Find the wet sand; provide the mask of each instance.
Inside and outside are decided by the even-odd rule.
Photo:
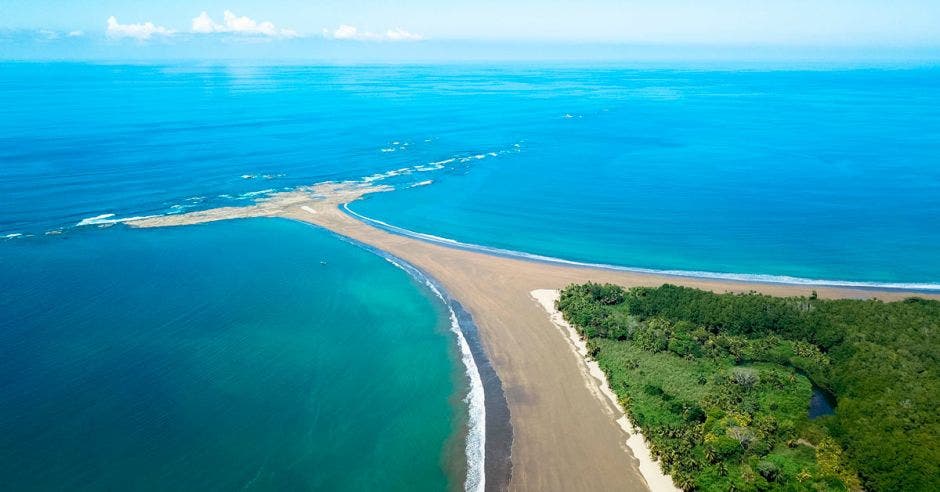
[[[353,183],[328,183],[275,195],[251,207],[227,208],[152,218],[128,223],[135,227],[174,226],[245,217],[284,217],[311,223],[400,257],[435,278],[469,313],[478,327],[485,350],[500,379],[510,411],[513,439],[511,451],[512,472],[510,490],[562,491],[589,490],[650,490],[637,461],[626,444],[629,437],[608,404],[597,396],[597,386],[584,377],[582,357],[571,348],[571,340],[554,325],[543,308],[529,293],[541,289],[561,289],[572,283],[609,282],[627,286],[656,286],[669,283],[722,292],[756,291],[774,295],[809,295],[813,289],[823,298],[876,298],[893,301],[914,295],[936,298],[940,295],[815,286],[753,283],[648,274],[532,261],[475,252],[394,234],[367,224],[343,212],[339,207],[368,193],[388,191],[389,187],[374,187]]]

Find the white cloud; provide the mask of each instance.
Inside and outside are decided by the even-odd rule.
[[[260,23],[246,16],[237,16],[232,12],[228,10],[224,12],[224,18],[226,29],[232,32],[240,33],[261,34],[270,36],[278,34],[273,23],[266,21]]]
[[[425,39],[422,35],[409,32],[405,30],[400,28],[393,29],[395,30],[389,29],[386,33],[386,39],[393,41],[419,41]]]
[[[360,39],[361,37],[356,27],[347,25],[341,25],[335,30],[331,33],[324,28],[324,34],[335,39],[339,39],[343,40],[348,39]]]
[[[246,16],[238,16],[231,11],[226,10],[223,15],[223,24],[216,23],[205,10],[192,20],[191,28],[193,32],[202,34],[215,33],[229,33],[251,35],[257,35],[273,37],[297,37],[298,33],[290,29],[279,29],[272,23],[268,21],[259,22]]]
[[[221,30],[222,26],[215,24],[209,16],[207,12],[203,11],[200,15],[192,19],[191,28],[193,32],[200,33],[209,33],[216,32],[217,28]]]
[[[34,32],[37,37],[43,40],[50,41],[57,40],[63,37],[67,37],[72,38],[84,36],[84,32],[79,30],[75,31],[66,32],[62,32],[46,29],[40,29]]]
[[[131,24],[120,24],[114,16],[110,16],[107,21],[107,28],[106,33],[109,38],[133,38],[139,40],[146,40],[155,35],[162,36],[171,36],[175,31],[162,26],[158,26],[150,22]]]
[[[323,33],[325,37],[338,40],[377,41],[417,41],[425,39],[422,35],[409,32],[401,28],[389,29],[383,34],[374,33],[366,31],[360,31],[354,26],[344,24],[333,30],[324,29]]]

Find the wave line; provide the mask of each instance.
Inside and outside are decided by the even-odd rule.
[[[350,209],[348,203],[342,205],[342,210],[361,221],[392,233],[425,241],[465,250],[486,253],[494,255],[569,266],[586,267],[618,271],[688,278],[735,281],[735,282],[853,288],[879,290],[896,290],[926,292],[940,292],[940,283],[873,282],[842,280],[814,279],[782,275],[731,273],[689,270],[644,268],[600,263],[591,263],[468,243],[429,234],[413,231],[362,215]]]

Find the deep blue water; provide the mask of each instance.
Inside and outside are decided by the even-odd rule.
[[[464,383],[447,312],[436,296],[382,258],[310,226],[278,219],[258,219],[161,230],[95,229],[47,239],[28,238],[0,245],[0,479],[3,490],[442,490],[460,487],[463,476]]]
[[[375,196],[352,207],[362,214],[413,230],[472,243],[570,259],[638,267],[876,282],[940,283],[940,132],[940,69],[736,72],[528,66],[344,67],[126,66],[8,64],[0,67],[0,234],[41,234],[107,213],[109,219],[249,202],[245,194],[332,179],[353,179],[390,170],[445,161],[443,170],[403,175],[386,182],[434,183]]]

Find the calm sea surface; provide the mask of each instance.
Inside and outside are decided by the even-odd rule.
[[[310,227],[284,221],[257,220],[166,230],[130,231],[119,223],[126,218],[249,203],[266,194],[326,180],[369,180],[398,188],[354,204],[353,211],[410,230],[480,245],[575,260],[642,268],[710,272],[733,276],[780,276],[873,283],[940,285],[940,69],[828,71],[721,71],[521,66],[279,67],[175,65],[0,64],[0,478],[7,487],[90,489],[155,488],[359,489],[370,488],[438,489],[459,484],[463,413],[461,368],[443,305],[389,262]]]
[[[405,67],[100,66],[65,64],[9,64],[0,66],[0,234],[42,234],[109,213],[98,221],[249,202],[264,192],[332,179],[353,179],[406,167],[445,168],[395,177],[399,185],[427,184],[376,197],[352,207],[358,212],[412,230],[472,243],[570,259],[638,267],[886,283],[940,283],[940,104],[940,69],[732,72],[565,67],[461,66]]]
[[[310,226],[271,218],[163,230],[110,229],[83,231],[50,241],[13,240],[0,249],[0,399],[0,479],[5,490],[439,490],[462,484],[464,410],[460,404],[464,383],[443,303],[386,260]]]

